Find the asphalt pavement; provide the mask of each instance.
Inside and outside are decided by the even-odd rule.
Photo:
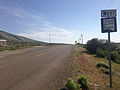
[[[62,62],[65,60],[67,60],[71,55],[72,47],[74,46],[70,45],[61,45],[61,46],[43,47],[35,47],[31,49],[26,49],[26,52],[25,49],[23,53],[21,50],[21,52],[14,54],[16,53],[3,57],[0,58],[0,90],[44,90],[44,87],[42,87],[42,83],[45,81],[47,81],[46,78],[52,71],[54,75],[56,67]]]

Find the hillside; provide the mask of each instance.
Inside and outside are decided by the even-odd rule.
[[[5,32],[1,30],[0,31],[0,39],[4,39],[7,40],[8,45],[9,44],[16,44],[17,43],[22,44],[20,43],[24,44],[22,43],[27,44],[35,44],[33,45],[38,44],[46,44],[44,42],[33,40],[25,37],[12,34],[8,33],[9,32]]]

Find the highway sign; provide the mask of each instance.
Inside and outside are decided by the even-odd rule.
[[[111,32],[117,32],[116,18],[103,18],[102,17],[101,22],[102,33]]]
[[[107,17],[105,18],[112,17],[116,17],[116,9],[113,9],[109,10],[101,10],[101,17]]]
[[[109,69],[110,83],[110,88],[112,88],[112,75],[111,62],[111,49],[110,36],[110,32],[117,32],[117,28],[116,19],[116,9],[113,9],[109,10],[101,10],[101,27],[102,31],[101,29],[102,33],[106,33],[107,31],[108,35],[108,40],[109,54]]]

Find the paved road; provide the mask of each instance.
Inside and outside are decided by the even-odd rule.
[[[36,47],[32,49],[28,50],[28,48],[26,51],[19,53],[7,56],[0,58],[0,90],[44,90],[40,88],[43,81],[45,81],[46,77],[50,74],[48,73],[54,72],[54,70],[59,64],[65,60],[67,60],[70,55],[72,50],[72,46],[70,45],[64,45],[62,46],[43,47]]]

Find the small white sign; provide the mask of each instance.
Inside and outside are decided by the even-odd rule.
[[[107,17],[105,18],[110,17],[116,17],[116,9],[113,9],[109,10],[101,10],[101,17]]]

